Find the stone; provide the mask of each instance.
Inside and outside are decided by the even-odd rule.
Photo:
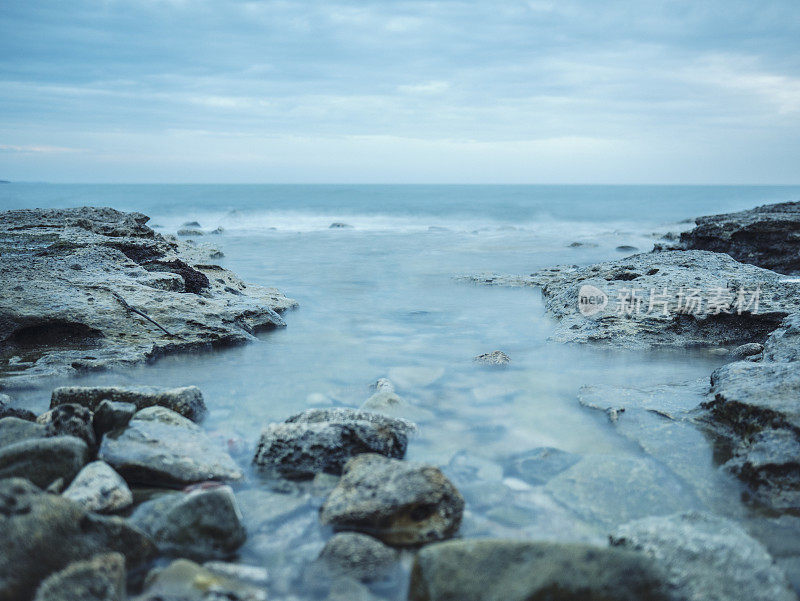
[[[269,573],[265,568],[237,563],[218,561],[208,561],[203,563],[203,568],[217,575],[252,584],[258,586],[266,586],[269,582]]]
[[[473,361],[477,363],[496,366],[502,365],[506,365],[511,362],[510,358],[504,351],[496,350],[491,352],[478,355],[474,357]]]
[[[410,601],[674,601],[658,569],[650,560],[634,552],[579,544],[551,543],[488,539],[448,541],[425,546],[417,555],[412,570],[408,597]]]
[[[97,406],[93,418],[93,426],[96,438],[101,439],[103,435],[114,430],[125,428],[133,417],[137,410],[136,405],[132,403],[106,400],[102,400]]]
[[[155,569],[147,575],[143,594],[134,601],[267,601],[267,593],[261,588],[214,572],[186,559],[177,559],[164,568]]]
[[[456,533],[461,522],[464,506],[463,497],[438,468],[417,463],[405,462],[375,454],[362,454],[350,460],[344,467],[342,478],[326,499],[320,510],[320,519],[323,524],[333,526],[335,530],[349,530],[367,533],[390,545],[415,545],[449,538]]]
[[[138,412],[124,430],[108,434],[104,437],[97,456],[109,464],[129,482],[167,486],[176,486],[211,480],[239,480],[243,474],[229,454],[211,440],[196,424],[174,412],[162,407],[149,407]]]
[[[696,227],[681,234],[681,243],[684,248],[705,250],[726,253],[738,261],[755,265],[785,274],[800,274],[800,240],[796,234],[800,229],[800,201],[764,205],[751,209],[738,212],[700,217],[696,219]]]
[[[87,511],[68,499],[45,493],[27,480],[13,478],[0,480],[0,530],[3,534],[3,551],[0,555],[0,601],[15,601],[32,598],[37,587],[44,578],[67,567],[71,563],[89,559],[98,554],[116,551],[125,556],[128,568],[137,569],[155,557],[155,547],[148,537],[121,518],[100,516]]]
[[[764,349],[764,345],[760,343],[747,343],[737,347],[731,351],[731,356],[735,359],[742,359],[761,354]]]
[[[25,440],[35,438],[42,438],[46,436],[46,430],[44,426],[40,424],[15,417],[5,417],[0,420],[0,448]]]
[[[373,394],[360,406],[360,411],[372,411],[386,414],[395,412],[404,408],[409,404],[393,390],[380,389]]]
[[[408,434],[414,430],[412,422],[375,413],[336,408],[332,409],[312,409],[290,417],[283,423],[271,423],[263,430],[253,462],[263,471],[280,477],[292,479],[311,479],[318,473],[340,474],[345,463],[351,458],[362,453],[378,453],[387,457],[400,458],[404,456],[408,441]]]
[[[348,229],[353,227],[354,226],[341,222],[334,222],[329,225],[329,229]]]
[[[36,415],[31,411],[25,409],[13,407],[11,405],[11,399],[8,395],[0,394],[0,419],[8,417],[13,417],[27,421],[36,421]]]
[[[286,325],[279,313],[297,304],[274,289],[246,284],[233,273],[211,263],[210,251],[165,237],[147,226],[148,217],[139,213],[126,213],[107,208],[82,207],[78,208],[17,210],[0,212],[0,237],[3,241],[0,256],[0,340],[5,356],[18,357],[14,362],[2,360],[5,388],[33,386],[43,377],[65,376],[147,362],[169,353],[230,345],[255,340],[256,332]]]
[[[106,463],[102,461],[95,461],[85,465],[62,495],[80,505],[87,510],[102,513],[113,513],[129,507],[133,502],[132,494],[126,482]]]
[[[51,408],[66,403],[76,403],[95,411],[104,400],[121,403],[131,403],[139,410],[155,406],[165,407],[195,422],[201,421],[207,412],[206,406],[200,389],[195,386],[176,388],[140,387],[131,388],[119,387],[61,387],[53,390],[51,398]]]
[[[0,479],[13,477],[26,478],[38,486],[44,488],[61,478],[65,482],[70,482],[89,460],[89,450],[85,442],[75,437],[66,436],[50,438],[36,438],[24,440],[0,448]]]
[[[365,582],[387,579],[398,566],[399,554],[395,550],[372,537],[364,534],[352,532],[344,532],[336,534],[326,543],[317,560],[317,565],[331,576],[347,576]]]
[[[149,535],[156,543],[162,553],[199,559],[228,558],[242,545],[246,538],[242,517],[232,490],[229,486],[217,486],[212,488],[196,490],[186,493],[174,493],[163,495],[138,506],[131,517],[131,522]]]
[[[242,491],[236,494],[237,503],[243,515],[243,520],[251,534],[258,532],[272,533],[280,525],[303,513],[308,513],[312,511],[309,495],[280,493],[255,487],[254,489]]]
[[[558,449],[549,447],[539,447],[513,455],[504,461],[505,465],[504,476],[518,478],[523,481],[535,486],[546,484],[552,478],[569,468],[580,460],[581,456]]]
[[[205,234],[202,230],[195,228],[188,228],[184,227],[177,230],[177,235],[186,237],[191,236],[202,236]]]
[[[97,555],[87,560],[72,563],[62,570],[46,578],[38,588],[34,601],[124,601],[126,588],[125,557],[119,553],[108,553]]]
[[[734,346],[762,340],[780,325],[782,319],[800,307],[800,287],[786,285],[782,275],[754,266],[740,263],[725,254],[694,250],[646,253],[584,267],[561,266],[543,270],[528,276],[475,275],[468,280],[491,285],[539,287],[544,295],[546,310],[558,321],[552,340],[565,343],[594,343],[637,350],[654,347]],[[579,298],[598,298],[595,311],[585,316],[579,308]],[[697,290],[698,306],[687,307],[687,290]],[[652,312],[650,305],[650,290],[655,291]],[[755,290],[759,290],[757,308],[755,301]],[[637,290],[637,300],[633,300],[633,289]],[[597,289],[590,296],[585,290]]]
[[[610,537],[613,545],[641,552],[650,557],[666,572],[668,581],[679,598],[688,601],[794,601],[798,598],[791,590],[783,572],[774,565],[773,559],[761,543],[752,538],[739,526],[729,520],[703,513],[692,512],[662,517],[650,517],[628,523],[617,528]]]
[[[63,404],[50,410],[37,418],[37,422],[45,426],[47,436],[72,436],[82,439],[91,448],[95,446],[96,442],[92,421],[94,415],[86,408],[77,404]]]
[[[764,360],[775,362],[790,362],[800,360],[800,312],[795,312],[788,316],[781,322],[780,327],[771,333],[764,345]]]

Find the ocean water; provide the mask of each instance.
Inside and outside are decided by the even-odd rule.
[[[17,396],[17,402],[39,411],[47,408],[51,387],[64,384],[199,385],[211,412],[203,427],[232,452],[249,476],[237,488],[250,534],[238,560],[270,569],[270,598],[281,598],[308,586],[304,571],[331,533],[315,519],[322,492],[306,486],[280,492],[248,469],[261,426],[312,406],[360,406],[370,395],[369,384],[388,376],[409,405],[408,416],[420,425],[420,433],[410,442],[407,459],[440,465],[464,491],[468,506],[461,536],[512,536],[537,539],[604,541],[615,512],[610,498],[630,498],[634,513],[647,516],[652,497],[639,480],[591,483],[589,495],[574,501],[507,475],[512,456],[539,447],[553,447],[578,455],[624,462],[646,458],[645,450],[600,413],[581,406],[576,398],[581,385],[642,386],[677,384],[705,378],[726,359],[698,348],[635,352],[548,343],[553,327],[537,290],[474,286],[453,277],[477,272],[526,273],[555,264],[585,264],[625,256],[617,247],[625,245],[648,251],[661,235],[691,227],[685,220],[699,215],[738,210],[765,203],[800,199],[800,187],[648,186],[501,186],[103,185],[0,184],[0,209],[97,205],[144,212],[161,233],[174,233],[182,223],[197,220],[207,232],[221,226],[224,233],[197,238],[224,251],[221,264],[253,283],[276,286],[300,305],[285,315],[289,327],[261,335],[254,344],[212,352],[167,357],[151,365],[51,382]],[[712,442],[699,435],[682,447],[679,458],[657,455],[653,460],[684,484],[699,506],[745,521],[753,510],[741,501],[739,485],[723,477],[711,490],[698,490],[707,474],[717,474]],[[472,356],[500,348],[513,358],[508,369],[491,369],[474,365]],[[394,582],[373,586],[373,593],[388,598],[403,598],[404,573]],[[348,223],[349,228],[329,229],[332,222]],[[403,554],[406,571],[412,554]]]

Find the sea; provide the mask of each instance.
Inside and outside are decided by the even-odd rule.
[[[317,510],[324,497],[325,485],[277,487],[252,471],[250,463],[262,426],[311,407],[358,407],[371,395],[370,385],[383,376],[391,380],[420,431],[411,439],[406,459],[440,466],[461,488],[467,501],[460,537],[506,536],[540,540],[580,540],[603,544],[614,521],[657,513],[658,479],[616,478],[578,483],[566,493],[520,472],[518,459],[545,447],[626,467],[645,459],[687,486],[703,508],[746,521],[752,513],[735,481],[724,480],[714,490],[698,493],[692,474],[719,472],[713,441],[699,435],[678,458],[655,452],[622,430],[604,412],[582,406],[577,400],[583,386],[646,388],[705,380],[727,358],[700,348],[638,351],[558,344],[549,340],[555,326],[537,289],[477,286],[458,276],[481,273],[528,274],[558,264],[584,265],[650,250],[665,234],[689,229],[695,216],[742,210],[762,204],[800,199],[799,186],[404,185],[128,185],[0,183],[0,209],[93,205],[145,213],[155,231],[174,235],[183,223],[197,221],[206,234],[193,240],[222,250],[221,264],[249,282],[276,287],[300,305],[284,315],[288,327],[260,334],[256,342],[228,349],[171,356],[133,368],[44,382],[40,388],[17,393],[14,402],[42,412],[55,385],[199,385],[210,411],[202,427],[233,454],[248,476],[235,487],[250,536],[234,560],[267,569],[270,599],[329,595],[324,585],[310,584],[309,567],[332,532],[318,523]],[[402,599],[412,551],[404,551],[398,578],[347,594]],[[474,364],[473,356],[496,350],[507,352],[512,362],[499,370]],[[615,515],[617,504],[624,505],[625,515]]]

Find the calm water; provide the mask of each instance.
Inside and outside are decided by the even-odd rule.
[[[642,449],[619,433],[602,415],[579,406],[575,395],[582,384],[644,385],[678,383],[708,376],[723,360],[702,351],[629,352],[557,345],[546,342],[553,326],[536,290],[479,287],[458,282],[451,276],[484,271],[524,273],[561,262],[582,264],[624,256],[615,248],[626,244],[648,251],[659,233],[688,227],[678,222],[699,215],[800,198],[800,187],[398,186],[229,186],[0,184],[0,208],[104,205],[147,213],[162,233],[174,233],[181,223],[197,219],[206,231],[222,226],[225,234],[203,238],[226,253],[221,263],[251,282],[276,286],[301,305],[286,315],[288,328],[261,336],[257,343],[213,353],[172,357],[132,370],[87,376],[71,383],[149,384],[168,386],[200,385],[211,412],[204,426],[231,450],[246,469],[262,425],[303,409],[323,405],[358,407],[369,395],[369,384],[388,375],[411,406],[409,414],[422,428],[409,447],[408,458],[438,464],[454,475],[459,462],[478,467],[474,491],[465,483],[468,513],[462,530],[465,536],[493,535],[603,542],[608,525],[584,515],[579,519],[540,487],[526,487],[501,475],[510,455],[546,445],[586,456],[643,457]],[[298,589],[303,564],[314,558],[330,533],[319,526],[314,513],[321,499],[302,490],[279,496],[252,474],[238,489],[251,535],[241,552],[241,561],[270,568],[275,598]],[[734,516],[748,511],[729,504],[739,491],[724,489],[700,497],[708,508]],[[502,348],[514,361],[509,369],[495,370],[474,366],[473,355]],[[47,407],[50,388],[60,381],[19,396],[19,401],[41,411]],[[701,440],[690,462],[713,469],[710,447]],[[402,597],[402,584],[379,591],[389,597]],[[635,485],[615,491],[621,496],[640,494]],[[332,221],[350,224],[353,228],[330,230]],[[596,245],[569,248],[576,241]]]

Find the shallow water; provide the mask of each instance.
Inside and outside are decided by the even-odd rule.
[[[601,384],[629,387],[684,383],[706,377],[725,359],[702,350],[634,352],[548,343],[553,326],[537,290],[481,287],[453,279],[455,275],[479,272],[524,273],[559,263],[582,264],[624,256],[616,247],[629,244],[648,251],[656,239],[650,234],[687,227],[676,222],[700,214],[731,210],[800,197],[800,188],[646,187],[238,186],[64,186],[0,185],[0,207],[107,205],[146,212],[163,233],[173,233],[182,222],[197,219],[207,231],[222,225],[225,233],[202,238],[225,252],[221,263],[250,282],[275,286],[301,303],[286,315],[287,328],[261,335],[257,343],[220,351],[168,357],[151,365],[57,382],[17,395],[18,402],[39,411],[47,408],[50,388],[64,383],[174,386],[195,384],[202,389],[210,412],[204,425],[247,470],[262,425],[306,408],[327,405],[358,407],[370,395],[369,384],[388,376],[411,406],[407,415],[418,423],[421,431],[410,443],[407,458],[441,465],[468,498],[463,536],[516,536],[545,539],[603,541],[615,520],[662,511],[657,490],[641,490],[643,479],[571,483],[573,499],[559,490],[508,476],[510,456],[538,447],[553,447],[585,457],[608,458],[623,471],[649,460],[659,471],[658,484],[673,478],[684,494],[678,508],[703,507],[742,518],[750,510],[739,502],[739,486],[717,472],[710,443],[694,430],[669,431],[679,452],[662,451],[646,461],[642,446],[598,412],[577,403],[580,386]],[[325,487],[303,487],[280,496],[250,471],[238,490],[250,536],[241,553],[241,561],[269,568],[273,595],[288,594],[300,585],[303,564],[314,558],[330,533],[318,525],[315,512]],[[476,366],[471,357],[497,348],[512,356],[512,365],[499,369]],[[379,591],[387,597],[402,598],[404,585],[395,583]],[[333,220],[352,224],[353,228],[327,229]],[[571,249],[575,240],[595,245]],[[720,478],[706,491],[710,475]]]

